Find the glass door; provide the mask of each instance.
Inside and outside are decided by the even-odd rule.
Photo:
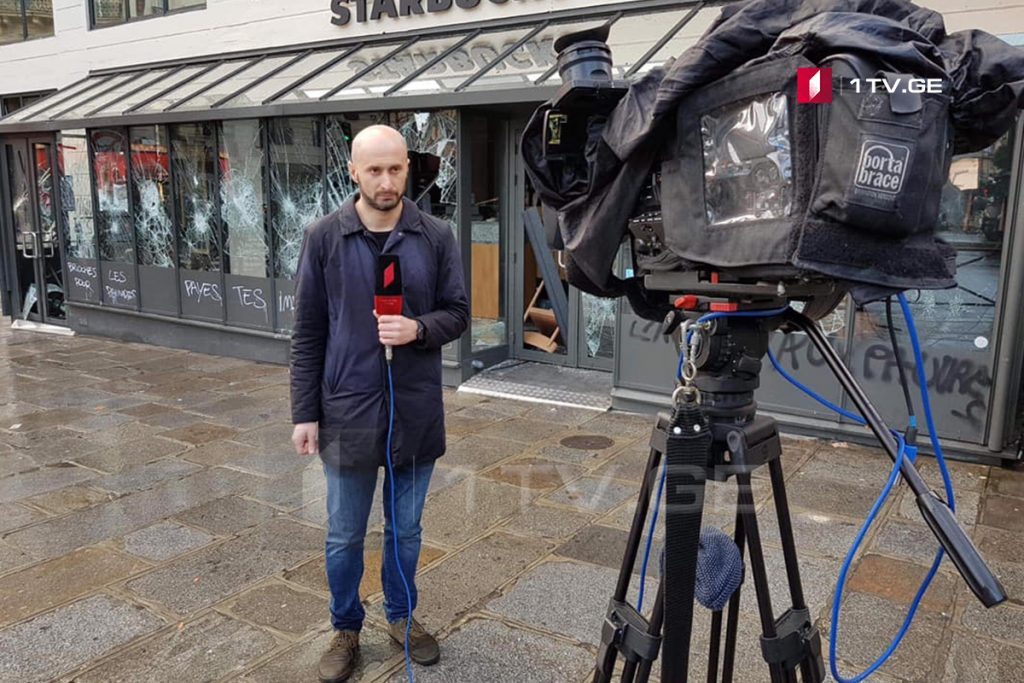
[[[14,317],[43,323],[64,324],[66,319],[62,264],[57,219],[60,199],[55,176],[54,149],[52,140],[36,139],[22,139],[5,142],[3,148],[6,163],[9,201],[8,213],[13,229],[16,286],[12,312]]]

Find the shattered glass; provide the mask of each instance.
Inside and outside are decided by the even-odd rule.
[[[259,120],[223,121],[220,138],[221,145],[220,154],[221,172],[220,193],[221,215],[224,229],[225,273],[257,277],[268,277],[269,251],[264,219],[264,193],[263,174],[264,152]]]
[[[393,115],[389,123],[401,132],[410,151],[436,156],[440,162],[438,172],[432,183],[415,197],[421,209],[439,218],[447,220],[456,234],[455,215],[457,207],[457,158],[456,154],[457,114],[455,110],[440,110],[429,112],[400,112]]]
[[[208,123],[175,125],[171,129],[171,140],[175,186],[175,202],[179,219],[179,263],[181,268],[198,271],[220,271],[220,250],[218,225],[214,188],[216,171],[214,141],[214,124]]]
[[[173,268],[173,223],[170,216],[170,184],[168,151],[165,128],[157,126],[130,127],[132,192],[134,222],[140,265]]]
[[[604,358],[611,359],[614,355],[614,344],[615,322],[618,300],[593,296],[582,292],[582,303],[585,326],[586,343],[588,351],[588,358]]]
[[[328,213],[335,211],[358,190],[348,171],[348,164],[351,159],[351,152],[350,145],[352,134],[352,125],[347,121],[338,117],[327,117],[326,122],[327,165],[327,204],[326,208]]]
[[[58,157],[61,170],[61,192],[62,228],[66,255],[67,259],[96,259],[95,235],[93,221],[93,207],[86,134],[84,130],[74,130],[61,132],[58,148]]]
[[[132,230],[129,210],[126,155],[127,141],[121,129],[92,129],[91,134],[96,198],[96,222],[98,231],[100,259],[121,263],[134,263],[134,252],[132,242]]]
[[[275,267],[274,277],[294,279],[304,229],[323,215],[324,183],[322,127],[320,120],[312,117],[274,119],[269,122],[270,136],[271,223],[274,237]]]

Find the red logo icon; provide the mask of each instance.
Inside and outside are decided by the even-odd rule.
[[[833,102],[832,89],[832,76],[830,68],[797,68],[797,102],[803,104],[821,104]]]
[[[383,275],[383,286],[385,289],[390,287],[394,283],[395,279],[395,264],[393,263],[386,266]]]

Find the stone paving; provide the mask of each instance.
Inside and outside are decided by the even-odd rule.
[[[323,556],[325,482],[318,461],[291,453],[286,368],[81,336],[69,338],[13,330],[0,324],[0,682],[220,681],[279,682],[315,681],[315,664],[330,635]],[[450,451],[437,466],[425,512],[418,616],[442,638],[443,662],[430,669],[415,667],[418,682],[588,682],[602,618],[614,584],[646,458],[651,417],[525,403],[445,391]],[[946,561],[903,645],[874,681],[1024,681],[1024,472],[955,463],[960,516],[1012,595],[1012,603],[987,612],[979,607]],[[842,559],[888,472],[887,459],[875,449],[787,437],[784,461],[806,595],[823,634],[829,629],[832,591]],[[844,674],[861,670],[878,656],[900,623],[937,546],[903,488],[884,510],[849,581],[839,636]],[[367,567],[362,590],[368,612],[358,681],[404,682],[403,654],[385,635],[380,581],[381,511],[377,501],[366,546]],[[759,472],[754,484],[776,607],[784,604],[785,576],[767,480]],[[752,589],[743,591],[737,681],[768,681],[757,644],[758,623]],[[732,484],[710,486],[705,520],[730,529]],[[710,621],[707,610],[697,607],[693,667],[702,671]],[[933,462],[921,466],[931,482],[938,482]]]

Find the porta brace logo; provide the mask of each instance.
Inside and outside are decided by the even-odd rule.
[[[855,177],[855,186],[862,189],[894,195],[899,193],[905,180],[911,149],[903,145],[868,139],[863,142]]]

